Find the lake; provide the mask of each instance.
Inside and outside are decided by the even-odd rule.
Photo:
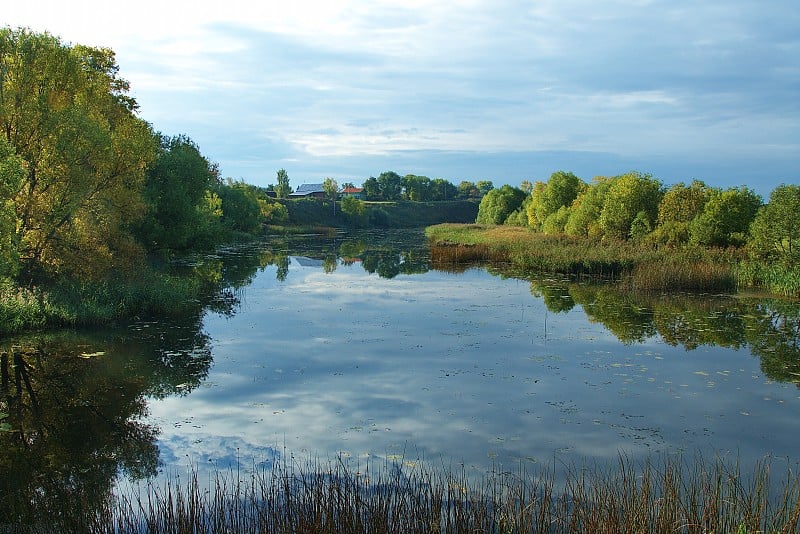
[[[98,498],[109,491],[118,472],[132,479],[200,470],[268,468],[274,461],[343,458],[356,466],[372,461],[422,461],[434,467],[463,469],[478,476],[489,470],[616,462],[620,454],[632,459],[674,454],[729,458],[747,467],[769,456],[795,466],[800,435],[800,307],[798,303],[752,296],[633,295],[617,292],[612,285],[540,277],[518,278],[501,268],[431,266],[422,232],[390,231],[331,236],[295,236],[224,248],[217,255],[186,258],[177,268],[219,278],[225,288],[199,315],[171,322],[140,321],[97,331],[65,331],[1,341],[4,403],[0,412],[1,478],[56,488],[65,481],[95,488]]]

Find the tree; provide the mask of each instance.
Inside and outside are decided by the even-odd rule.
[[[288,173],[282,168],[277,171],[277,184],[274,189],[276,194],[277,198],[286,198],[292,192],[292,188],[290,186]]]
[[[547,219],[558,212],[562,207],[570,207],[575,199],[585,186],[584,182],[571,172],[557,171],[552,174],[544,187],[538,182],[532,185],[531,193],[533,198],[529,210],[529,219],[534,221],[533,227],[542,227]],[[560,218],[563,219],[563,212]],[[547,226],[552,229],[552,225]],[[563,229],[563,225],[559,225]]]
[[[689,239],[689,226],[692,220],[703,211],[705,205],[709,198],[712,191],[701,181],[694,180],[688,187],[683,183],[678,183],[667,190],[659,204],[658,213],[658,225],[655,235],[656,241],[672,245],[686,243]]]
[[[592,183],[576,198],[570,211],[568,219],[565,225],[565,232],[569,235],[580,236],[599,237],[602,233],[599,223],[599,219],[609,190],[616,178],[599,176],[594,178]]]
[[[221,206],[216,206],[219,197],[213,192],[219,189],[220,183],[217,168],[204,157],[195,143],[184,134],[172,137],[160,136],[160,147],[156,162],[148,172],[143,194],[148,210],[146,216],[136,230],[144,244],[150,249],[187,249],[205,245],[214,241],[216,232],[215,223],[222,215]]]
[[[429,199],[430,185],[430,179],[425,176],[419,176],[408,174],[403,179],[403,187],[406,199],[413,201],[425,201]]]
[[[800,185],[783,185],[776,187],[770,195],[769,202],[759,210],[751,226],[751,245],[756,254],[763,258],[779,261],[783,263],[796,265],[800,260],[800,227],[798,223],[800,219]]]
[[[232,182],[219,188],[218,193],[221,200],[222,215],[221,222],[229,230],[247,233],[254,233],[259,229],[261,221],[261,211],[258,199],[251,187],[242,182]]]
[[[365,220],[366,211],[366,207],[363,202],[356,198],[351,196],[345,196],[341,201],[341,210],[348,220],[353,226],[362,226]]]
[[[494,189],[493,182],[488,180],[481,180],[483,181],[478,181],[475,185],[478,190],[481,197],[485,196],[488,192]]]
[[[15,152],[13,147],[8,143],[4,137],[0,136],[0,277],[5,276],[15,277],[19,272],[19,247],[15,236],[17,219],[14,199],[20,191],[25,178],[24,161]]]
[[[375,177],[370,177],[364,182],[362,186],[364,190],[364,194],[366,199],[371,201],[382,200],[383,199],[380,185],[378,181]]]
[[[695,217],[690,225],[690,242],[694,244],[723,247],[732,245],[736,246],[742,245],[746,242],[750,227],[762,203],[761,197],[745,186],[726,190],[714,190],[701,213]]]
[[[503,224],[510,215],[521,206],[526,196],[522,190],[509,185],[505,185],[500,188],[490,190],[483,198],[480,203],[476,220],[477,224]]]
[[[457,187],[458,193],[458,198],[463,199],[471,199],[480,197],[480,192],[477,187],[473,182],[467,181],[461,181]]]
[[[630,237],[631,225],[639,213],[644,212],[640,222],[646,222],[650,227],[654,226],[658,211],[658,207],[662,196],[662,183],[649,175],[636,172],[631,172],[618,177],[612,182],[605,198],[598,222],[604,235],[619,239],[626,239]]]
[[[2,199],[6,212],[13,205],[15,223],[12,241],[19,258],[20,271],[29,276],[67,274],[96,277],[113,268],[129,264],[141,254],[128,229],[142,214],[140,192],[146,169],[154,157],[155,147],[150,126],[135,115],[136,101],[126,94],[130,85],[119,77],[114,53],[109,49],[67,45],[47,33],[39,34],[23,29],[0,29],[0,131],[22,161],[25,172],[20,183]]]
[[[436,178],[430,181],[430,186],[429,199],[433,201],[443,201],[455,199],[458,194],[457,188],[450,182],[442,178]]]
[[[323,183],[323,189],[327,198],[332,201],[333,207],[333,212],[335,217],[336,209],[336,202],[338,195],[339,188],[337,181],[330,177],[325,179]]]
[[[384,200],[393,201],[400,200],[402,197],[403,179],[396,173],[392,171],[388,171],[381,173],[377,179],[381,193],[381,198]]]

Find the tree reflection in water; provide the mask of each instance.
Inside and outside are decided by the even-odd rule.
[[[71,524],[70,511],[103,506],[110,495],[117,475],[121,473],[135,480],[155,476],[158,467],[157,428],[142,421],[147,412],[147,398],[186,393],[198,385],[208,373],[211,357],[206,337],[198,331],[199,322],[187,325],[136,324],[133,329],[147,330],[147,335],[141,336],[127,329],[101,334],[67,332],[50,335],[31,335],[0,345],[0,416],[3,420],[0,435],[0,493],[4,496],[0,516],[0,524],[30,524],[43,519],[60,521],[63,526],[81,530],[87,525]],[[88,517],[85,513],[75,515],[75,520]]]
[[[638,343],[658,335],[668,344],[693,350],[701,346],[719,346],[737,349],[748,347],[752,354],[759,357],[762,372],[773,381],[796,383],[800,388],[800,303],[781,299],[711,295],[689,295],[635,294],[617,289],[611,284],[583,284],[549,280],[531,281],[531,293],[542,298],[549,311],[556,313],[569,311],[578,304],[590,320],[601,323],[623,343]]]

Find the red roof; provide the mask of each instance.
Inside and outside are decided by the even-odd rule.
[[[349,187],[342,189],[341,193],[358,193],[363,192],[363,188]]]

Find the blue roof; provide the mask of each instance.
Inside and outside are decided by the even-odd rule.
[[[294,193],[307,194],[317,192],[324,192],[323,183],[319,183],[317,184],[301,184]]]

